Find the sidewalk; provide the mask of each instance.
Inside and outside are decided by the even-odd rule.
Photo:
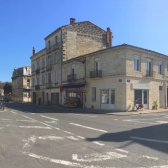
[[[89,113],[98,114],[114,115],[122,116],[133,115],[143,114],[156,113],[168,112],[168,109],[165,109],[151,110],[136,111],[130,112],[117,112],[109,110],[97,109],[90,109],[74,108],[70,108],[64,107],[53,105],[48,106],[46,105],[40,105],[40,107],[46,108],[49,109],[54,109],[66,111],[75,112]],[[39,106],[39,105],[34,104],[30,103],[24,103],[22,104],[26,104],[30,106]]]

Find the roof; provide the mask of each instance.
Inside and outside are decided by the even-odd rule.
[[[55,33],[60,30],[64,27],[66,27],[70,25],[70,24],[66,25],[65,25],[58,28],[54,31],[44,38],[45,40],[51,36]],[[83,21],[81,22],[76,22],[72,25],[83,23],[88,22],[98,27],[104,31],[105,31],[105,30],[98,26],[89,21]]]

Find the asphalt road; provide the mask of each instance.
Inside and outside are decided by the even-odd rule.
[[[0,168],[63,168],[67,167],[100,168],[142,168],[146,167],[151,168],[168,168],[168,113],[161,113],[145,114],[130,116],[120,116],[101,114],[91,114],[74,112],[65,110],[63,111],[43,108],[16,103],[6,103],[6,111],[0,111]]]

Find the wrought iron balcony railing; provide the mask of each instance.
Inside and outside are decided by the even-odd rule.
[[[93,78],[102,77],[102,70],[97,70],[93,71],[90,71],[90,78]]]
[[[74,75],[67,75],[67,81],[75,81],[76,79],[76,74],[72,74]]]
[[[48,64],[46,67],[46,71],[52,70],[52,64]]]
[[[38,69],[40,68],[36,69],[35,73],[38,74],[40,73],[40,69]]]

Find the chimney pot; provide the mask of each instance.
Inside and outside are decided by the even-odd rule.
[[[75,21],[76,23],[75,18],[70,18],[70,23],[71,25],[75,23]]]
[[[107,48],[113,47],[112,46],[112,37],[113,39],[112,33],[109,27],[107,27],[106,38]]]
[[[37,54],[36,53],[34,46],[33,49],[33,55]]]

